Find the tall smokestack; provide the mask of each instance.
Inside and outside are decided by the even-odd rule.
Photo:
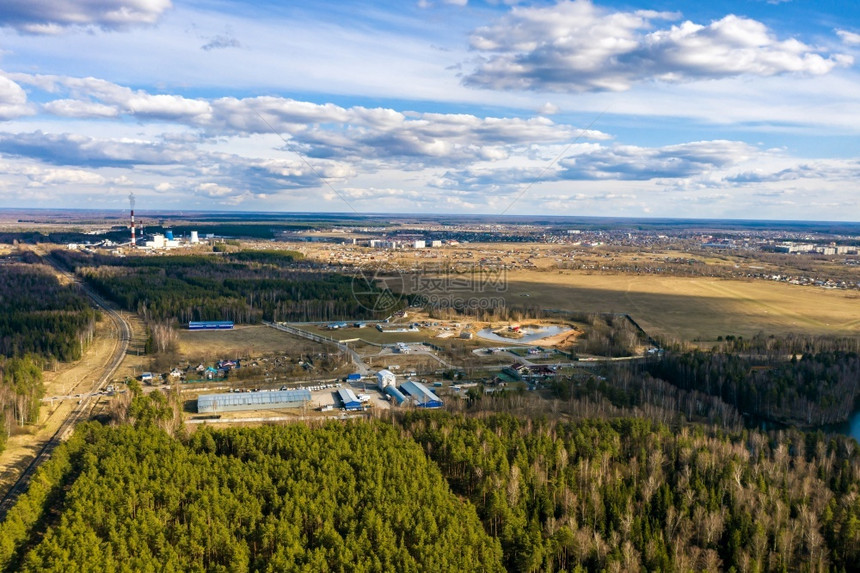
[[[135,203],[135,197],[132,191],[129,196],[130,209],[131,229],[131,240],[132,248],[136,248],[135,231],[134,209]]]

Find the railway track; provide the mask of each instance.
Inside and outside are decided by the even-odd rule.
[[[64,440],[78,422],[89,417],[98,397],[87,395],[73,408],[57,430],[43,446],[0,501],[0,522],[4,521],[8,512],[14,505],[20,495],[26,491],[37,468],[50,457],[55,448]],[[72,274],[61,268],[47,256],[41,255],[43,260],[72,281],[79,285],[83,292],[92,300],[93,304],[107,315],[114,323],[119,334],[114,352],[96,383],[96,391],[101,390],[109,382],[124,358],[131,338],[131,330],[128,322],[101,297],[75,278]]]

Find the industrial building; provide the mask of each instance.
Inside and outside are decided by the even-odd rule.
[[[172,231],[169,231],[167,236],[160,234],[154,234],[152,241],[145,241],[145,247],[151,249],[156,249],[175,248],[180,246],[180,242],[173,238]]]
[[[190,321],[188,326],[189,330],[218,330],[233,329],[234,325],[234,321]]]
[[[408,398],[393,385],[389,385],[384,388],[384,393],[392,398],[390,399],[396,406],[401,406]]]
[[[394,373],[387,369],[383,369],[377,373],[377,377],[378,387],[380,391],[384,391],[387,386],[394,386],[396,383],[396,378]]]
[[[347,388],[342,388],[337,391],[338,396],[343,404],[344,409],[349,410],[361,410],[362,406],[361,402],[351,389]]]
[[[306,389],[230,393],[199,395],[197,402],[198,413],[214,413],[236,411],[268,409],[301,408],[311,401],[311,392]]]
[[[407,381],[399,388],[411,397],[417,407],[426,408],[440,408],[444,405],[439,397],[425,386],[419,382],[413,381]]]

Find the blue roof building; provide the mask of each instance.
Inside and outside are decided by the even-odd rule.
[[[427,408],[440,408],[444,405],[439,397],[425,386],[419,382],[411,381],[407,381],[399,388],[404,392],[410,396],[418,407]]]
[[[216,330],[233,329],[234,325],[234,321],[190,321],[188,326],[189,330]]]

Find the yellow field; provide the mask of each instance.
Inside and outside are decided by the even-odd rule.
[[[768,334],[817,334],[860,335],[860,294],[856,291],[833,290],[771,282],[642,275],[591,274],[575,271],[508,271],[505,292],[475,293],[484,297],[503,297],[508,306],[537,306],[541,308],[591,312],[622,312],[630,314],[649,334],[667,336],[685,340],[715,340],[717,336],[730,334],[748,336],[761,332]]]
[[[709,278],[684,278],[647,275],[621,275],[544,272],[514,271],[507,274],[507,292],[500,293],[510,306],[532,304],[551,309],[629,313],[650,334],[671,336],[686,340],[700,339],[712,340],[721,335],[731,334],[749,336],[761,331],[767,334],[795,333],[853,335],[860,335],[860,292],[833,290],[762,281],[725,280]]]

